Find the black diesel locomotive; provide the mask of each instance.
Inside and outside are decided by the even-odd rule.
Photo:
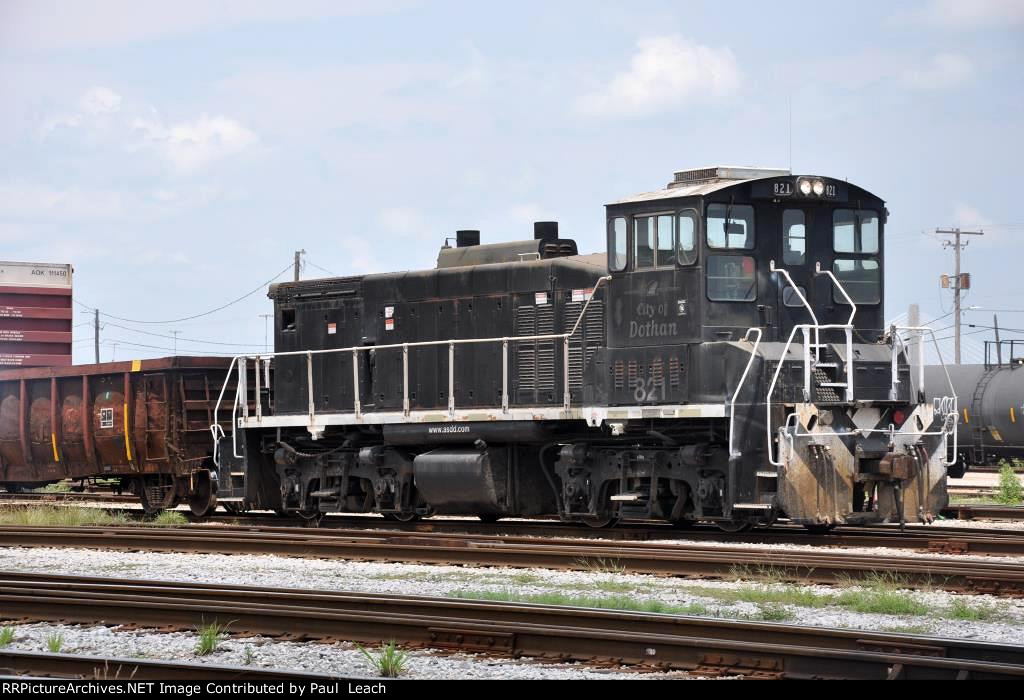
[[[237,507],[267,507],[314,518],[325,512],[376,512],[401,521],[436,514],[472,514],[484,519],[545,514],[602,527],[620,519],[711,520],[728,530],[770,523],[780,514],[815,529],[843,523],[931,519],[946,503],[946,443],[956,423],[955,399],[926,402],[922,378],[912,375],[899,328],[883,329],[884,201],[859,187],[833,178],[794,176],[788,171],[722,167],[678,172],[668,187],[607,205],[608,254],[579,255],[574,241],[559,236],[556,223],[537,223],[532,240],[481,245],[477,231],[460,231],[456,247],[442,247],[435,269],[276,284],[269,291],[275,305],[275,352],[236,358],[237,389],[224,392],[220,410],[232,412],[231,435],[214,425],[219,499]]]

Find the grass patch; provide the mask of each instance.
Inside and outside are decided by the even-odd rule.
[[[249,666],[253,665],[255,661],[255,655],[251,646],[246,646],[244,650],[244,657],[243,661],[244,665]]]
[[[1020,503],[1024,497],[1024,488],[1017,477],[1012,466],[1008,464],[1003,464],[1000,469],[999,474],[999,481],[995,498],[1000,504],[1009,505],[1015,505]]]
[[[615,574],[620,574],[625,573],[626,569],[617,559],[606,559],[601,557],[595,558],[584,558],[575,559],[575,564],[581,569],[592,573]]]
[[[188,525],[189,521],[183,513],[176,511],[164,510],[146,523],[153,526],[166,527]]]
[[[836,604],[853,612],[895,615],[925,615],[932,611],[928,606],[913,598],[899,583],[899,577],[887,575],[873,575],[855,583],[860,589],[843,591],[835,600]]]
[[[592,584],[592,588],[605,592],[612,593],[624,593],[634,591],[636,588],[636,584],[616,581],[612,580],[613,581],[597,581]]]
[[[745,602],[759,604],[781,604],[812,608],[820,608],[835,603],[836,596],[828,594],[822,594],[802,587],[789,585],[781,587],[755,586],[747,586],[735,588],[687,587],[687,590],[695,595],[714,599],[729,603]]]
[[[473,591],[462,590],[449,593],[448,597],[478,600],[531,603],[654,613],[693,615],[708,615],[707,607],[698,603],[683,605],[673,605],[654,599],[641,599],[625,596],[577,596],[560,593],[520,594],[510,590],[502,591]]]
[[[519,572],[511,575],[505,580],[518,585],[533,585],[543,582],[543,578],[535,574],[527,572]]]
[[[50,653],[60,653],[64,645],[64,637],[62,633],[56,632],[57,633],[52,633],[46,636],[45,641],[46,647]]]
[[[9,626],[4,626],[0,631],[0,647],[5,647],[11,644],[15,637],[15,631],[13,627]]]
[[[391,642],[382,645],[378,651],[372,654],[360,645],[356,644],[358,649],[376,669],[379,676],[390,678],[398,677],[403,670],[408,657],[407,653],[399,650],[395,642]]]
[[[759,609],[757,613],[751,616],[751,619],[772,622],[776,622],[788,620],[792,618],[793,614],[784,607],[779,605],[770,604],[768,605],[758,605]]]
[[[952,619],[970,621],[987,621],[999,619],[1005,616],[999,609],[992,605],[983,604],[973,605],[962,599],[956,599],[947,612],[947,616]]]
[[[72,485],[70,481],[59,481],[33,490],[35,493],[63,493],[70,492]]]
[[[762,583],[780,583],[789,580],[793,578],[785,569],[768,565],[739,565],[734,565],[730,568],[728,578],[734,580],[754,581]]]
[[[228,625],[222,625],[216,622],[212,622],[197,629],[198,638],[195,650],[196,656],[206,656],[213,652],[224,638]]]
[[[0,525],[19,526],[52,526],[69,527],[92,526],[115,526],[128,525],[132,523],[124,513],[112,514],[102,509],[77,506],[58,507],[54,506],[32,506],[28,507],[11,508],[0,510]]]

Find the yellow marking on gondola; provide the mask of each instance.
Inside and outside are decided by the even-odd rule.
[[[1016,422],[1015,410],[1013,406],[1011,406],[1010,409],[1010,414],[1011,422]]]
[[[127,459],[130,463],[132,460],[132,456],[129,439],[129,428],[128,405],[126,401],[124,404],[124,439]]]
[[[140,371],[141,367],[141,360],[135,359],[137,360],[132,360],[131,369],[132,372],[136,372]]]
[[[968,410],[964,407],[963,412],[964,422],[969,424]]]
[[[51,442],[53,451],[54,461],[56,463],[60,462],[59,456],[56,439],[55,433],[51,431]]]

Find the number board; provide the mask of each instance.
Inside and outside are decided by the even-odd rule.
[[[752,198],[759,199],[771,199],[790,198],[802,200],[813,200],[837,202],[846,202],[848,198],[848,189],[846,183],[823,180],[824,188],[822,195],[804,195],[798,191],[798,178],[793,179],[756,181],[752,183]]]

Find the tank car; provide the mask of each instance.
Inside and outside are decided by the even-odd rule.
[[[216,474],[212,469],[213,443],[209,429],[217,396],[228,377],[230,359],[211,357],[174,357],[65,367],[0,370],[0,485],[11,491],[36,487],[61,480],[101,478],[117,480],[120,489],[136,493],[146,511],[152,513],[187,501],[195,515],[204,516],[216,507]]]
[[[214,422],[220,493],[251,507],[267,507],[314,518],[325,512],[375,512],[400,521],[437,514],[472,514],[484,519],[544,515],[603,527],[624,519],[658,519],[684,525],[703,519],[728,530],[770,524],[780,515],[819,531],[840,523],[928,521],[946,505],[946,445],[956,425],[955,400],[927,402],[922,376],[910,372],[905,341],[921,329],[883,328],[885,203],[867,190],[843,180],[758,168],[714,167],[677,172],[668,186],[606,205],[607,253],[581,255],[553,222],[538,222],[531,240],[481,244],[479,231],[458,231],[455,247],[442,247],[434,269],[284,283],[271,286],[275,323],[275,352],[234,357],[234,389],[225,388],[218,411],[231,414],[229,434]]]
[[[950,470],[951,476],[958,477],[974,466],[993,466],[1005,459],[1024,459],[1024,345],[1018,341],[1004,341],[998,344],[988,341],[986,345],[986,363],[973,365],[929,366],[925,370],[926,382],[943,382],[947,369],[959,401],[960,411],[955,453],[951,444],[951,458],[956,457],[957,465]]]

